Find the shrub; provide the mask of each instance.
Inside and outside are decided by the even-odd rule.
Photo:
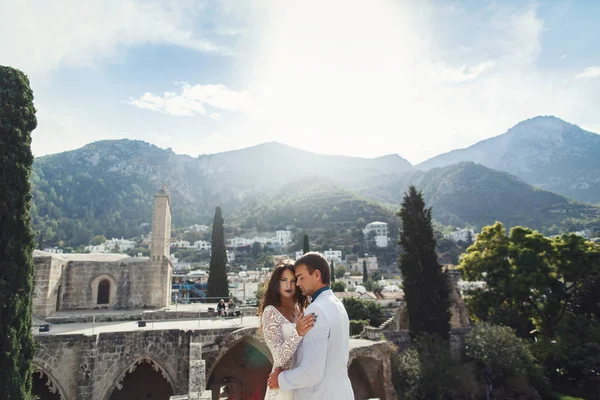
[[[383,311],[381,305],[373,301],[357,299],[355,298],[346,298],[342,300],[350,320],[368,320],[371,326],[379,326],[383,320]]]
[[[541,369],[534,359],[529,348],[523,340],[517,337],[514,331],[509,327],[493,325],[486,323],[482,323],[474,327],[465,338],[465,355],[477,363],[480,378],[491,384],[492,390],[495,386],[504,385],[509,377],[527,377],[534,388],[545,397],[552,396],[548,381],[544,376]]]
[[[369,325],[369,321],[367,320],[350,320],[350,335],[352,336],[359,335],[364,329],[364,327]]]
[[[346,287],[345,283],[340,281],[335,281],[331,286],[332,291],[335,292],[345,292]]]
[[[435,335],[423,334],[414,346],[393,359],[392,379],[399,398],[410,400],[451,400],[470,399],[477,389],[471,365],[463,364],[452,356],[447,342]]]

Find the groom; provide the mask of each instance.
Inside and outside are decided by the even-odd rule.
[[[338,300],[328,286],[330,282],[330,269],[326,259],[321,254],[314,252],[309,252],[300,257],[295,263],[295,273],[297,280],[297,286],[305,296],[312,296],[312,301],[304,314],[315,313],[316,321],[314,327],[306,334],[297,350],[295,368],[283,372],[279,367],[269,375],[268,386],[273,389],[295,390],[295,400],[317,400],[321,399],[342,400],[350,400],[355,399],[348,375],[349,341],[349,319],[342,302]]]

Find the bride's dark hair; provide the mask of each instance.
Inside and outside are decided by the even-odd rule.
[[[279,288],[281,276],[286,269],[295,275],[294,265],[294,261],[287,259],[281,261],[276,264],[262,297],[261,303],[259,307],[259,317],[261,316],[265,308],[270,305],[276,307],[281,305],[281,297]],[[296,289],[294,297],[295,303],[299,305],[301,312],[308,306],[308,298],[301,293],[300,289],[296,287]]]

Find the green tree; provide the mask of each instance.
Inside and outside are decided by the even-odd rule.
[[[265,268],[269,270],[270,271],[274,268],[275,262],[275,260],[273,256],[270,252],[262,252],[257,259],[256,262],[257,267],[261,268]]]
[[[363,283],[367,282],[368,278],[368,272],[367,267],[366,260],[363,260]]]
[[[28,78],[20,71],[10,67],[0,66],[0,188],[0,287],[0,390],[4,398],[11,400],[31,399],[32,375],[32,361],[34,349],[31,327],[33,273],[34,269],[32,255],[35,243],[32,231],[30,214],[31,198],[30,178],[33,161],[31,149],[31,133],[37,126],[33,97]]]
[[[477,390],[473,372],[469,365],[463,364],[453,356],[447,343],[437,335],[425,333],[418,338],[414,346],[404,351],[399,355],[392,358],[392,379],[399,398],[409,400],[446,400],[471,399],[476,397],[472,396]]]
[[[399,215],[402,222],[402,231],[400,235],[400,243],[404,251],[400,257],[400,267],[404,279],[403,284],[409,319],[409,326],[412,333],[417,336],[426,333],[436,334],[445,339],[449,339],[450,325],[449,296],[450,291],[448,278],[438,262],[437,255],[435,250],[436,246],[431,219],[431,208],[425,208],[425,203],[421,192],[418,192],[414,186],[410,186],[409,191],[405,194]]]
[[[561,322],[570,311],[578,313],[579,296],[585,289],[600,273],[600,246],[575,235],[565,235],[552,239],[547,238],[538,232],[527,228],[517,227],[512,228],[508,236],[502,224],[498,222],[491,226],[484,227],[473,245],[469,247],[460,264],[468,281],[480,280],[486,282],[486,290],[470,291],[467,304],[475,319],[509,326],[516,330],[518,335],[526,337],[531,330],[535,328],[548,340],[554,338]]]
[[[97,246],[106,242],[107,240],[105,236],[103,235],[97,235],[92,238],[90,242],[90,245]]]
[[[39,250],[43,250],[44,248],[44,233],[40,231],[39,233],[38,240],[38,248]]]
[[[309,252],[310,250],[309,242],[309,238],[307,234],[304,234],[303,243],[303,254],[305,254]]]
[[[368,248],[368,252],[372,253],[376,253],[379,250],[376,243],[376,233],[373,231],[369,231],[367,235],[366,235],[364,239],[365,241],[365,246],[367,250]]]
[[[330,264],[330,270],[331,282],[332,284],[335,283],[335,264],[333,260],[332,260]]]
[[[209,275],[207,285],[207,297],[218,298],[225,298],[229,296],[228,282],[226,269],[227,261],[227,257],[224,239],[224,220],[222,216],[222,211],[220,207],[216,207],[212,228],[211,253]]]
[[[341,265],[335,267],[335,274],[334,274],[336,278],[340,279],[344,277],[346,272],[347,272],[347,268],[345,266]]]
[[[371,326],[379,326],[383,320],[383,311],[381,305],[375,302],[375,301],[359,299],[349,297],[342,300],[350,320],[369,320]]]
[[[251,253],[252,257],[257,258],[258,256],[261,252],[262,251],[261,246],[259,242],[254,242],[252,246]]]
[[[465,355],[477,363],[477,370],[481,378],[486,381],[487,396],[492,394],[494,386],[500,386],[506,383],[509,377],[527,376],[542,392],[549,392],[549,386],[527,345],[523,340],[517,337],[512,329],[508,327],[482,323],[475,326],[465,337]]]
[[[331,286],[332,291],[335,292],[345,292],[346,288],[346,286],[344,282],[333,282]]]

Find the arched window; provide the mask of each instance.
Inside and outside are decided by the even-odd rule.
[[[110,281],[107,279],[103,279],[105,280],[100,281],[98,285],[97,304],[109,304],[110,296]]]

